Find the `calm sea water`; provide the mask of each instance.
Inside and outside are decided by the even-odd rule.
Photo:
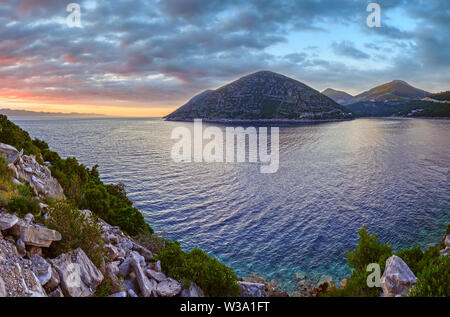
[[[100,165],[101,178],[108,183],[124,182],[131,198],[150,224],[169,239],[178,239],[186,250],[198,246],[230,266],[242,277],[255,272],[267,278],[279,280],[287,291],[292,291],[295,283],[295,273],[301,272],[311,275],[330,275],[337,281],[350,273],[345,260],[346,251],[356,247],[358,229],[365,224],[385,242],[389,242],[395,249],[417,245],[424,247],[438,242],[450,220],[450,121],[414,119],[359,119],[353,121],[296,126],[285,126],[280,129],[280,168],[276,174],[260,174],[258,164],[244,163],[236,164],[174,163],[169,155],[174,141],[170,139],[172,128],[179,126],[192,127],[192,123],[166,122],[158,118],[141,119],[19,119],[15,118],[15,122],[31,134],[48,142],[51,148],[65,157],[75,156],[86,166]]]

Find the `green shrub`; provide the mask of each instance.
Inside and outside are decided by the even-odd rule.
[[[392,249],[389,245],[380,243],[376,234],[369,234],[365,225],[359,231],[359,241],[355,250],[347,252],[347,258],[349,265],[353,270],[351,277],[348,279],[346,287],[343,289],[336,289],[326,293],[325,296],[340,296],[355,297],[378,296],[380,292],[380,288],[374,287],[370,288],[367,284],[367,277],[371,272],[367,272],[367,266],[371,263],[376,263],[380,265],[381,273],[384,271],[386,260],[393,254]]]
[[[103,232],[94,215],[90,219],[66,202],[56,201],[49,206],[48,213],[48,219],[44,222],[48,228],[56,230],[62,234],[62,240],[51,244],[51,250],[55,255],[71,251],[76,249],[81,248],[96,266],[100,267],[105,253],[103,247],[104,243],[102,237]]]
[[[0,142],[8,144],[13,146],[20,151],[22,149],[24,150],[24,154],[30,154],[35,155],[38,161],[40,161],[40,153],[39,149],[33,142],[29,134],[7,119],[7,116],[3,115],[0,115]]]
[[[397,255],[404,260],[404,261],[416,276],[428,265],[437,259],[440,255],[439,251],[440,247],[430,247],[424,252],[417,246],[409,249],[403,249],[398,252]]]
[[[13,199],[8,203],[6,207],[9,212],[12,213],[16,213],[19,217],[23,217],[27,214],[30,213],[34,215],[35,216],[39,216],[40,214],[40,207],[38,201],[25,197],[21,196]]]
[[[450,256],[441,256],[436,259],[427,265],[418,275],[418,279],[415,287],[412,288],[409,295],[415,297],[450,297]]]
[[[237,284],[237,277],[232,270],[214,258],[210,257],[203,251],[197,248],[187,253],[182,250],[179,243],[175,242],[166,242],[166,246],[161,251],[157,258],[161,263],[163,270],[170,276],[182,282],[187,287],[191,281],[196,283],[205,293],[206,295],[215,297],[222,296],[234,296],[238,295],[240,290]]]

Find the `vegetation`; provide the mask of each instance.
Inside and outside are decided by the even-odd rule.
[[[418,279],[415,287],[412,288],[409,295],[415,297],[450,297],[450,256],[442,256],[436,258],[427,264],[427,265],[418,275]]]
[[[93,216],[89,219],[83,214],[71,205],[62,201],[55,201],[50,206],[48,212],[48,219],[44,222],[48,228],[56,230],[60,232],[62,236],[61,241],[53,242],[50,249],[56,255],[74,250],[78,248],[82,249],[93,263],[100,268],[105,253],[103,247],[102,230],[98,223],[98,219]]]
[[[334,289],[327,293],[326,296],[338,296],[353,297],[374,296],[378,296],[379,292],[379,289],[374,287],[372,288],[367,285],[367,277],[370,272],[367,272],[367,266],[371,263],[375,263],[379,264],[382,272],[384,271],[386,261],[393,253],[392,249],[389,245],[380,243],[376,234],[369,234],[365,226],[363,226],[358,232],[360,239],[355,251],[348,251],[346,256],[350,267],[353,268],[353,272],[350,278],[348,279],[346,287],[343,289]]]
[[[182,250],[179,243],[175,242],[166,242],[166,246],[161,251],[157,258],[161,263],[163,270],[170,276],[182,282],[187,287],[191,281],[196,283],[208,296],[234,296],[238,295],[240,290],[237,284],[237,277],[232,270],[214,258],[210,257],[203,251],[197,248],[187,253]]]
[[[431,98],[437,100],[446,101],[444,100],[450,101],[450,91],[443,91],[445,92],[436,93],[429,96]]]
[[[379,296],[381,290],[375,287],[371,288],[367,286],[367,278],[370,273],[366,271],[367,265],[371,263],[379,263],[382,272],[384,271],[387,258],[394,254],[389,245],[380,243],[376,234],[369,234],[365,226],[359,230],[359,235],[360,239],[355,250],[347,252],[347,259],[350,267],[353,268],[353,272],[344,289],[331,289],[322,296],[335,297],[358,297]],[[411,289],[410,296],[449,296],[450,292],[450,265],[448,256],[440,256],[439,250],[441,246],[431,247],[424,251],[417,246],[412,248],[399,250],[396,254],[405,262],[418,279],[416,286]],[[450,234],[450,224],[447,229],[447,234]]]

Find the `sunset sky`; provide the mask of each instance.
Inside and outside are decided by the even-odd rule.
[[[283,0],[223,0],[107,1],[95,0],[73,1],[81,6],[81,27],[68,27],[66,6],[72,1],[50,0],[1,0],[0,8],[0,108],[24,109],[42,111],[80,112],[132,116],[161,116],[167,114],[201,91],[218,87],[243,75],[260,70],[270,70],[290,76],[320,91],[329,87],[355,94],[395,79],[402,79],[419,88],[433,92],[449,90],[450,58],[450,12],[448,0],[437,1],[413,0],[379,0],[382,11],[380,28],[369,28],[366,23],[368,1],[304,0],[293,1]]]

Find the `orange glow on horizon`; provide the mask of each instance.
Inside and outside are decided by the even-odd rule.
[[[100,102],[96,104],[84,104],[60,103],[56,101],[48,101],[40,100],[37,102],[30,101],[22,95],[22,96],[11,95],[9,96],[3,96],[0,100],[0,109],[23,110],[42,112],[47,112],[74,113],[124,117],[162,117],[168,115],[178,107],[173,107],[154,105],[131,106],[108,104]],[[137,104],[134,102],[129,102],[128,104],[132,103]]]

